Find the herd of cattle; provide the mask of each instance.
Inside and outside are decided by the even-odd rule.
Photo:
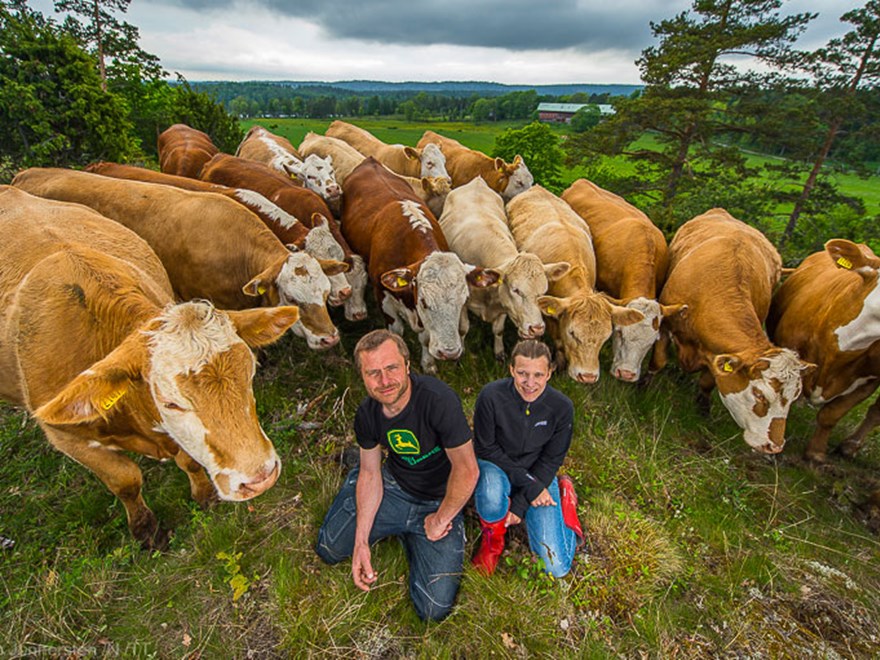
[[[0,251],[0,396],[31,411],[55,447],[93,471],[124,504],[132,534],[146,546],[161,547],[168,539],[141,496],[141,471],[120,449],[174,461],[188,474],[194,499],[247,500],[275,484],[281,463],[257,419],[251,383],[256,365],[250,349],[276,341],[289,327],[316,351],[333,347],[340,339],[326,306],[342,306],[347,320],[365,319],[368,281],[389,327],[402,334],[407,324],[420,338],[422,370],[461,356],[470,313],[493,326],[495,356],[504,359],[503,331],[508,316],[523,339],[547,335],[570,378],[587,385],[599,380],[599,349],[612,336],[612,376],[627,382],[646,381],[664,365],[670,338],[684,371],[700,373],[700,402],[707,407],[714,387],[754,450],[771,455],[783,450],[787,411],[802,392],[820,411],[806,456],[823,461],[830,431],[848,410],[871,395],[880,383],[880,259],[866,246],[835,238],[782,281],[782,259],[763,234],[718,208],[684,223],[669,244],[646,215],[613,193],[581,178],[559,197],[536,184],[519,155],[509,164],[428,130],[416,147],[385,144],[359,127],[335,120],[324,135],[309,133],[299,147],[255,125],[233,155],[221,153],[206,134],[179,123],[159,136],[160,171],[100,162],[80,171],[36,167],[18,173],[11,186],[0,186],[0,227],[7,238]],[[851,456],[880,421],[880,399],[840,449]],[[641,364],[653,348],[646,374]]]

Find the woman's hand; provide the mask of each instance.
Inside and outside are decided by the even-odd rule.
[[[505,527],[510,527],[521,523],[521,518],[516,514],[512,512],[508,512],[508,513],[505,519]]]
[[[531,503],[532,506],[555,506],[557,502],[555,502],[546,488],[544,488],[539,494]]]

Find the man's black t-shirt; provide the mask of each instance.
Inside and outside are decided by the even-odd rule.
[[[444,449],[461,446],[471,439],[471,433],[458,396],[448,385],[433,377],[412,374],[410,384],[412,391],[410,401],[398,415],[388,418],[383,414],[381,404],[367,396],[357,409],[354,425],[357,443],[364,449],[371,449],[380,444],[388,449],[387,465],[392,475],[406,492],[423,499],[443,499],[451,466]]]

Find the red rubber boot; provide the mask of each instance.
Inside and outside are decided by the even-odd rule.
[[[480,518],[481,528],[481,544],[479,549],[472,559],[472,563],[478,571],[488,576],[494,573],[505,545],[505,537],[506,531],[505,518],[493,523],[489,523]]]
[[[583,542],[584,536],[577,512],[577,497],[572,479],[567,475],[560,475],[558,480],[563,518],[565,525],[574,531],[578,538],[578,546]]]

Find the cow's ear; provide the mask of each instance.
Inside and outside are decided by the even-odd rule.
[[[297,178],[304,178],[303,167],[303,163],[299,161],[294,160],[290,160],[282,164],[283,169],[287,172],[289,176]]]
[[[144,337],[138,332],[130,336],[112,352],[73,379],[52,399],[35,410],[34,417],[49,425],[64,425],[94,422],[100,419],[106,420],[115,410],[124,405],[133,381],[139,379],[148,357]]]
[[[395,292],[402,292],[411,287],[414,278],[414,274],[412,270],[408,268],[399,268],[384,272],[381,276],[380,280],[383,286],[390,291]]]
[[[630,308],[611,304],[611,317],[613,325],[618,326],[626,326],[641,322],[645,318],[643,312]]]
[[[475,266],[467,273],[466,278],[469,285],[476,288],[487,288],[495,286],[501,282],[502,275],[498,270],[490,268],[486,268]]]
[[[276,281],[283,267],[287,260],[286,256],[275,264],[266,269],[252,279],[241,288],[244,294],[251,297],[259,297],[268,294],[270,301],[277,303],[277,288]]]
[[[559,318],[566,309],[568,304],[567,299],[544,295],[538,297],[537,300],[538,305],[544,315],[554,318]]]
[[[549,282],[556,282],[570,272],[571,266],[569,262],[564,261],[562,262],[558,262],[546,264],[543,267],[546,276]]]
[[[422,190],[426,193],[431,194],[433,186],[432,183],[431,178],[427,177],[421,177],[420,182]]]
[[[284,245],[290,251],[295,253],[304,250],[306,237],[305,236],[299,239],[299,243],[290,243]]]
[[[496,157],[494,163],[495,168],[498,172],[505,173],[505,163],[503,159],[499,157]]]
[[[225,311],[236,328],[237,333],[246,344],[252,348],[264,346],[276,342],[299,318],[299,308],[295,306],[281,306],[269,308],[258,308],[239,311]]]
[[[518,153],[511,164],[514,167],[516,167],[523,163],[523,158]]]
[[[816,371],[818,367],[816,364],[800,360],[800,369],[802,378],[805,378],[811,375]]]
[[[712,371],[719,375],[729,375],[739,370],[743,367],[743,361],[738,357],[731,354],[721,354],[714,357],[710,364]]]
[[[825,245],[825,249],[838,268],[865,273],[870,270],[876,270],[878,266],[870,264],[858,245],[846,239],[831,239]]]
[[[325,215],[319,212],[314,212],[311,216],[311,223],[313,228],[326,225],[329,226],[329,222]]]
[[[349,264],[341,261],[330,259],[316,259],[324,273],[328,276],[332,276],[343,273],[348,272],[349,268]]]
[[[678,315],[682,318],[686,318],[688,309],[687,304],[678,304],[662,305],[661,303],[660,307],[661,315],[665,318],[669,318]]]
[[[421,160],[421,154],[420,150],[414,148],[409,146],[404,146],[404,153],[407,158],[413,160]]]

